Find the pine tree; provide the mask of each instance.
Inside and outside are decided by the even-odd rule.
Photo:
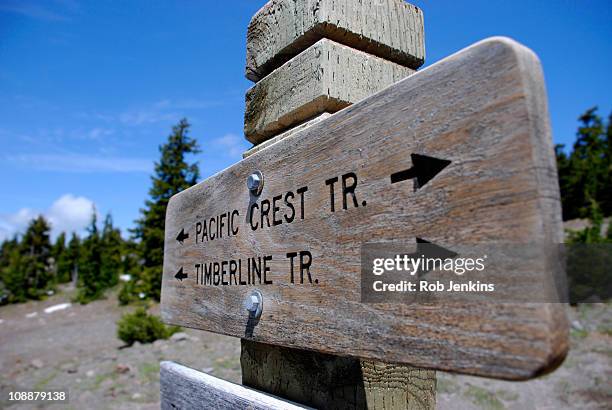
[[[26,293],[29,298],[38,299],[42,296],[51,288],[53,280],[53,274],[50,264],[51,253],[50,232],[50,225],[42,215],[31,221],[24,235],[20,245],[21,249],[21,258],[19,270],[21,270],[25,279]]]
[[[17,249],[19,244],[17,236],[14,236],[12,239],[4,240],[0,246],[0,269],[1,269],[9,265],[10,256],[13,250]]]
[[[16,251],[19,255],[19,241],[17,240],[17,236],[12,237],[14,238],[3,241],[0,247],[0,305],[11,302],[12,293],[11,290],[7,284],[13,280],[12,275],[11,265],[13,261],[13,255]]]
[[[17,303],[24,302],[28,299],[27,285],[27,281],[22,267],[23,265],[21,253],[19,249],[13,249],[8,257],[8,264],[2,270],[2,280],[5,294],[3,300],[9,303]]]
[[[103,226],[101,239],[102,251],[102,256],[100,270],[100,281],[104,287],[111,287],[117,284],[120,271],[122,267],[123,243],[119,229],[114,228],[113,223],[112,216],[107,213]]]
[[[612,215],[612,112],[608,117],[605,139],[605,161],[601,173],[604,180],[602,188],[601,201],[601,206],[603,214],[607,216]]]
[[[81,241],[79,237],[74,233],[73,233],[66,252],[67,264],[70,270],[70,280],[76,281],[78,277],[78,271],[81,255]]]
[[[0,249],[0,304],[23,302],[27,299],[26,288],[26,282],[25,277],[21,268],[21,250],[18,238],[15,236],[10,240],[4,241]]]
[[[71,268],[66,246],[66,235],[63,231],[57,238],[53,246],[52,251],[52,255],[54,262],[55,279],[57,283],[65,283],[71,281],[71,274],[72,270]]]
[[[606,216],[612,215],[612,125],[608,122],[607,127],[597,113],[597,107],[588,110],[579,117],[580,125],[578,129],[576,141],[569,156],[563,151],[563,146],[559,145],[556,148],[559,179],[563,208],[563,220],[578,218],[593,218],[596,210]]]
[[[82,244],[79,262],[79,271],[78,286],[79,290],[76,297],[77,301],[84,304],[101,297],[104,290],[104,284],[101,280],[100,274],[100,270],[102,262],[102,247],[101,240],[97,225],[97,213],[94,207],[92,214],[91,222],[88,228],[88,235],[84,240]]]
[[[155,163],[155,173],[152,177],[152,186],[149,191],[150,198],[145,202],[145,207],[141,211],[141,218],[136,221],[136,227],[133,231],[135,238],[139,240],[139,249],[144,265],[136,286],[130,285],[135,289],[157,300],[160,298],[164,240],[165,216],[167,205],[171,197],[177,193],[195,184],[199,176],[199,169],[197,163],[191,164],[186,163],[186,155],[200,153],[197,141],[188,135],[190,124],[183,118],[172,130],[172,134],[168,137],[168,141],[159,148],[161,156],[160,161]]]

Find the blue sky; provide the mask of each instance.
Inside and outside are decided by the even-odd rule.
[[[240,154],[250,146],[243,138],[244,93],[251,84],[244,76],[246,29],[251,16],[266,2],[253,0],[219,1],[162,1],[0,0],[0,235],[0,239],[21,230],[31,217],[41,212],[53,221],[56,230],[80,230],[86,223],[93,202],[101,214],[111,212],[117,224],[124,229],[132,226],[149,188],[153,161],[158,158],[158,148],[180,117],[187,117],[204,152],[195,157],[205,178],[241,159]],[[573,143],[578,115],[595,104],[606,117],[612,108],[610,78],[612,71],[612,3],[608,0],[508,1],[433,0],[412,2],[425,11],[426,66],[479,40],[494,35],[508,35],[535,50],[544,65],[555,143]]]

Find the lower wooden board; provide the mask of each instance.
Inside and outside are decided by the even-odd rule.
[[[170,361],[161,362],[160,371],[160,382],[161,410],[168,410],[214,409],[223,410],[244,409],[261,410],[275,409],[292,410],[303,410],[308,408],[255,390],[250,388],[235,384],[195,370]]]
[[[481,303],[439,304],[361,303],[360,272],[360,247],[367,242],[415,241],[416,237],[442,245],[478,243],[562,243],[560,198],[543,81],[539,60],[531,51],[509,39],[493,38],[476,44],[376,94],[266,148],[172,198],[167,210],[161,314],[166,322],[276,345],[506,379],[527,379],[552,369],[563,360],[568,347],[565,305],[541,303]],[[427,156],[445,161],[431,180],[401,180],[412,176],[407,171]],[[263,314],[255,321],[245,309],[245,300],[255,288],[263,295]],[[257,169],[265,175],[261,195],[251,194],[245,180]],[[533,263],[535,271],[547,275],[552,262],[544,256]],[[256,265],[259,275],[250,283]]]

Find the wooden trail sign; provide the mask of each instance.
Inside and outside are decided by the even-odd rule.
[[[360,301],[360,248],[363,243],[423,239],[439,244],[500,242],[529,243],[561,243],[562,237],[559,193],[542,74],[536,55],[510,39],[494,38],[480,42],[376,94],[270,146],[172,198],[167,211],[162,298],[162,316],[166,322],[277,345],[507,379],[527,379],[549,370],[562,360],[569,346],[563,304],[477,304],[445,305],[365,304]],[[244,307],[255,288],[262,294],[261,318],[255,320]],[[256,169],[263,174],[263,190],[256,196],[247,189],[246,180]]]

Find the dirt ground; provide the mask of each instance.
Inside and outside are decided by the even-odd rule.
[[[116,321],[130,307],[120,307],[114,294],[85,306],[73,304],[65,309],[46,314],[43,309],[70,301],[70,289],[66,290],[44,301],[0,307],[0,408],[17,409],[41,408],[64,409],[159,409],[159,361],[171,360],[234,382],[240,383],[240,341],[236,339],[189,329],[170,340],[125,348],[116,335]],[[553,373],[530,382],[504,382],[438,372],[437,407],[441,409],[612,409],[612,304],[592,304],[570,309],[572,349],[564,364]],[[8,391],[69,389],[70,403],[27,405],[8,402]]]

